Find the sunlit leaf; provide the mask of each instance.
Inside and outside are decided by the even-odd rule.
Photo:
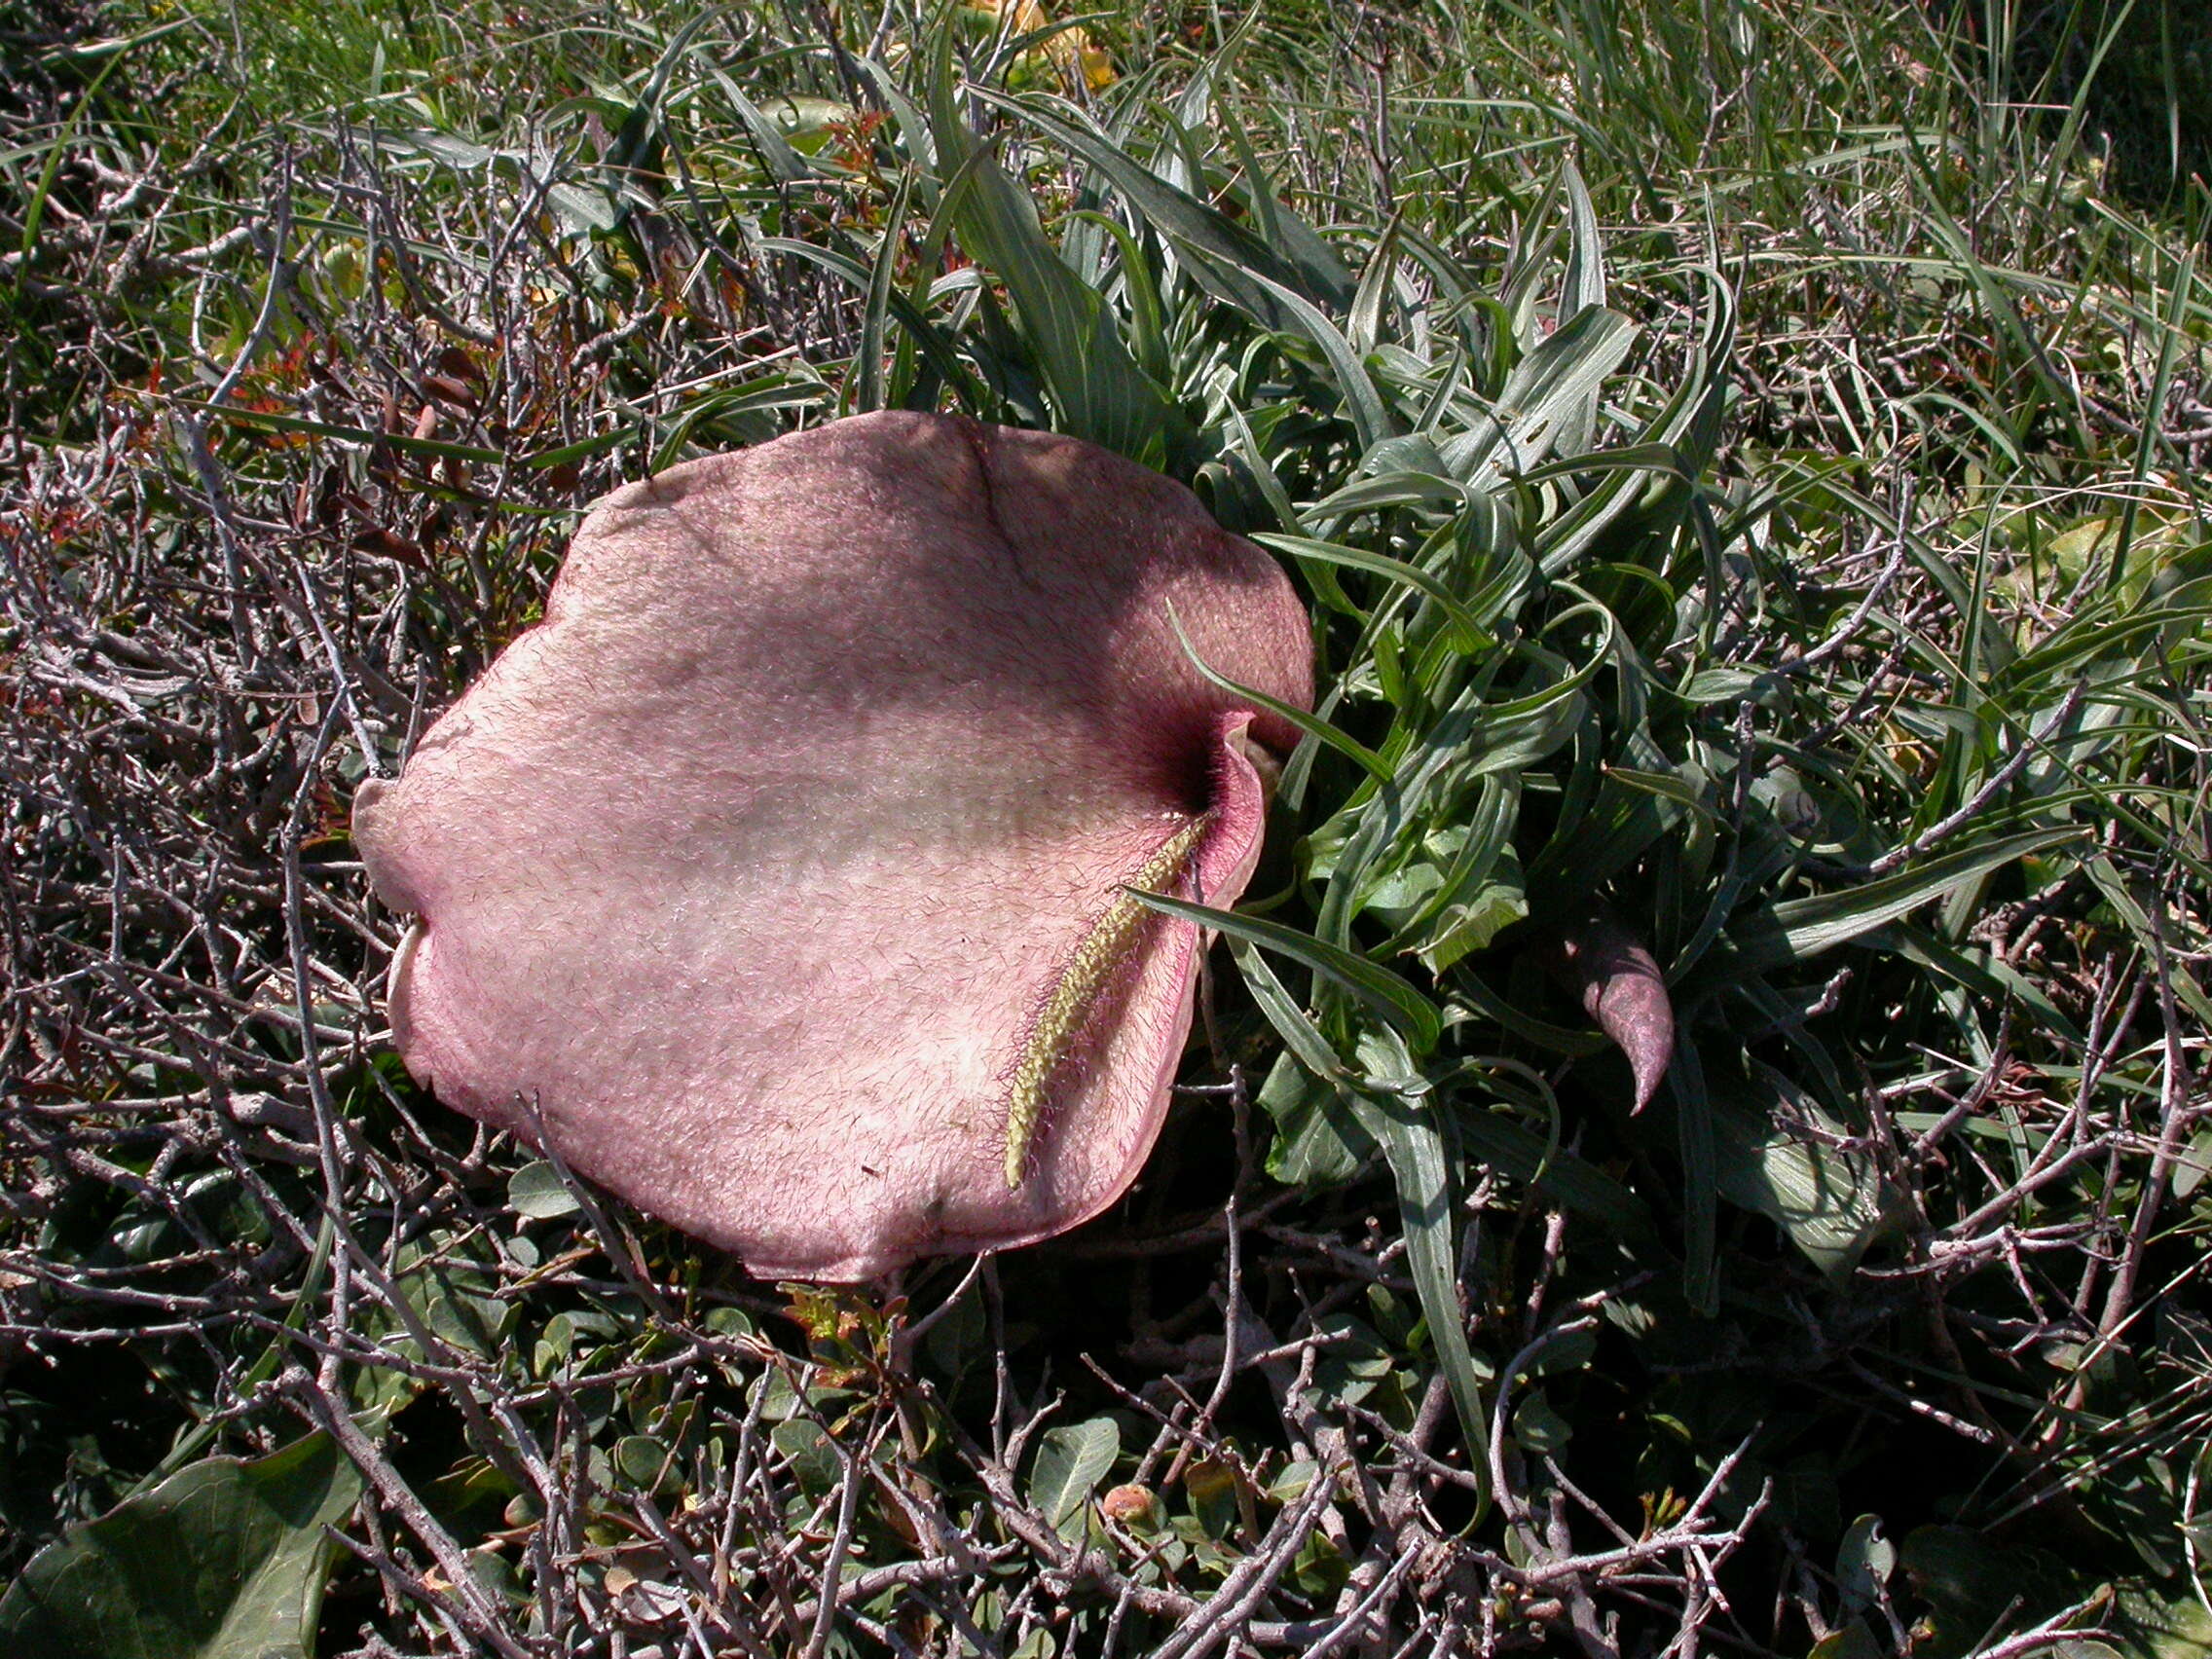
[[[1099,1417],[1079,1423],[1049,1428],[1042,1437],[1029,1479],[1029,1500],[1056,1530],[1065,1530],[1081,1516],[1084,1508],[1111,1469],[1121,1448],[1120,1431],[1113,1418]]]

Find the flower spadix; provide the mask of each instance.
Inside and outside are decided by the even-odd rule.
[[[1311,704],[1309,623],[1287,578],[1262,550],[1220,530],[1181,486],[1088,444],[949,418],[882,413],[677,468],[602,500],[578,532],[544,614],[422,739],[397,782],[362,787],[353,833],[381,898],[416,919],[389,971],[390,1024],[405,1063],[448,1104],[555,1150],[576,1170],[770,1275],[860,1279],[922,1255],[1025,1243],[1091,1217],[1126,1189],[1155,1140],[1187,1035],[1202,943],[1197,929],[1129,899],[1131,886],[1226,906],[1242,891],[1260,851],[1267,769],[1297,738],[1288,722],[1207,681],[1193,661],[1298,707]]]

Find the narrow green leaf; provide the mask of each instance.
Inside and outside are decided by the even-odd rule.
[[[903,174],[885,220],[874,266],[870,272],[863,316],[861,341],[857,357],[858,377],[853,405],[856,412],[873,412],[884,407],[884,345],[899,252],[913,187],[911,173]]]
[[[383,444],[404,453],[462,461],[495,466],[506,463],[508,457],[498,450],[314,421],[228,405],[218,406],[185,402],[179,406],[238,424],[274,431],[333,438],[368,444]]]
[[[1603,306],[1607,302],[1602,244],[1594,204],[1579,171],[1570,162],[1562,166],[1562,181],[1567,205],[1568,255],[1562,289],[1562,309],[1570,315],[1586,308]]]
[[[1316,1078],[1340,1088],[1352,1080],[1330,1044],[1296,1001],[1251,940],[1231,935],[1227,941],[1234,960],[1262,1012],[1284,1040],[1287,1050]]]
[[[1587,1029],[1562,1026],[1527,1014],[1461,964],[1448,980],[1455,1001],[1463,1005],[1462,1017],[1469,1013],[1548,1051],[1578,1058],[1598,1054],[1609,1047],[1609,1039]]]
[[[1417,1055],[1432,1051],[1441,1038],[1442,1020],[1436,1006],[1401,977],[1340,947],[1266,918],[1231,912],[1135,889],[1124,889],[1147,906],[1299,960],[1369,1006],[1404,1035]]]
[[[1469,1451],[1469,1466],[1481,1479],[1488,1466],[1488,1429],[1480,1382],[1467,1338],[1458,1286],[1458,1254],[1451,1164],[1434,1100],[1392,1093],[1363,1096],[1362,1123],[1382,1145],[1395,1181],[1407,1249],[1407,1263]],[[1382,1040],[1377,1045],[1385,1072],[1411,1070],[1412,1059],[1392,1042]],[[1487,1510],[1490,1495],[1486,1479],[1476,1497],[1477,1513]]]
[[[1636,331],[1626,316],[1593,306],[1575,314],[1543,340],[1516,366],[1482,426],[1446,442],[1442,448],[1455,475],[1472,488],[1488,489],[1510,474],[1522,473],[1539,463],[1557,441],[1578,404],[1592,397],[1626,358]]]
[[[783,184],[799,183],[817,176],[817,168],[789,142],[781,128],[745,94],[728,73],[709,55],[703,59],[708,74],[717,82],[738,117],[770,177]]]
[[[1273,1121],[1274,1131],[1269,1145],[1266,1167],[1271,1178],[1289,1186],[1319,1188],[1343,1184],[1357,1178],[1381,1150],[1361,1121],[1357,1102],[1347,1088],[1317,1077],[1286,1049],[1279,1055],[1254,1098]]]
[[[1455,1128],[1468,1157],[1531,1186],[1615,1235],[1657,1249],[1658,1231],[1648,1206],[1627,1186],[1576,1154],[1547,1145],[1547,1139],[1493,1111],[1466,1109],[1459,1113]]]
[[[1493,642],[1489,633],[1442,581],[1421,569],[1385,555],[1298,535],[1255,533],[1252,539],[1296,558],[1365,571],[1414,588],[1439,606],[1459,633],[1465,649],[1474,649]]]
[[[1346,319],[1346,332],[1350,343],[1361,352],[1374,351],[1383,341],[1385,312],[1396,268],[1396,221],[1394,217],[1376,244],[1360,279]]]
[[[2082,831],[2071,828],[2024,832],[2001,837],[1938,856],[1895,874],[1853,888],[1791,900],[1762,908],[1727,932],[1725,954],[1716,951],[1709,973],[1725,966],[1730,977],[1799,963],[1862,936],[2012,862],[2081,838]]]
[[[1183,424],[1181,413],[1137,366],[1099,292],[1067,265],[1044,230],[1034,198],[999,168],[981,139],[969,129],[959,109],[951,66],[951,32],[946,30],[937,44],[930,92],[930,124],[940,162],[953,164],[956,177],[946,188],[943,205],[970,255],[999,277],[1021,323],[1021,341],[1034,355],[1061,430],[1143,461],[1161,461]]]
[[[1677,1145],[1683,1167],[1683,1297],[1693,1309],[1708,1316],[1717,1309],[1719,1297],[1716,1252],[1717,1235],[1718,1161],[1713,1109],[1697,1044],[1679,1037],[1668,1073],[1665,1092],[1675,1102]]]
[[[1115,143],[1066,101],[1040,94],[1016,98],[982,86],[970,89],[977,96],[1021,118],[1098,169],[1150,225],[1203,260],[1209,270],[1239,278],[1265,279],[1314,303],[1341,310],[1349,303],[1352,279],[1316,235],[1303,244],[1306,259],[1295,261],[1280,256],[1261,236],[1161,176]],[[1252,312],[1266,326],[1280,327],[1279,318],[1263,314],[1264,301]],[[1290,218],[1276,203],[1277,224]]]
[[[1561,313],[1571,316],[1605,305],[1606,293],[1602,243],[1594,205],[1579,171],[1569,162],[1562,166],[1562,185],[1567,204],[1567,255],[1560,301]],[[1573,455],[1588,450],[1595,438],[1600,398],[1599,385],[1593,384],[1565,403],[1553,440],[1556,449]]]
[[[1381,782],[1388,782],[1392,768],[1379,756],[1314,714],[1223,676],[1206,664],[1197,653],[1170,606],[1168,613],[1170,624],[1191,662],[1208,682],[1279,717],[1317,741],[1348,757]]]
[[[1354,424],[1361,450],[1365,451],[1400,434],[1400,427],[1369,371],[1348,340],[1322,312],[1290,288],[1254,272],[1250,278],[1277,300],[1284,311],[1289,332],[1301,333],[1320,350]]]
[[[886,292],[885,306],[939,374],[958,393],[969,411],[980,415],[993,411],[995,402],[952,345],[906,295],[894,286]],[[814,264],[845,278],[865,296],[873,288],[873,271],[842,253],[793,239],[763,238],[758,244],[760,251],[787,254]]]
[[[1954,946],[1914,924],[1897,923],[1869,937],[1868,940],[1957,983],[1993,1007],[2016,998],[2045,1031],[2076,1046],[2086,1039],[2072,1018],[2056,1006],[2039,984],[1983,946]]]

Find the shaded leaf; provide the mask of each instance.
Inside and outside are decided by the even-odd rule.
[[[2106,1632],[2120,1640],[2125,1651],[2142,1659],[2212,1659],[2212,1612],[2188,1595],[2170,1596],[2150,1585],[2137,1583],[2120,1586],[2110,1609],[2096,1621]]]
[[[1876,1605],[1898,1564],[1898,1549],[1885,1533],[1880,1516],[1869,1514],[1861,1516],[1852,1523],[1838,1548],[1835,1572],[1847,1613],[1862,1611]]]
[[[360,1477],[326,1435],[315,1433],[258,1459],[210,1458],[192,1465],[95,1521],[76,1527],[34,1558],[0,1604],[0,1650],[44,1659],[299,1659],[307,1650],[319,1609],[331,1548],[322,1529],[349,1513],[361,1493]]]
[[[2058,1561],[2039,1551],[1997,1543],[1968,1527],[1931,1525],[1916,1529],[1899,1545],[1899,1564],[1915,1594],[1928,1604],[1925,1642],[1916,1642],[1914,1651],[1947,1659],[1966,1654],[1986,1641],[2023,1630],[2058,1611],[2077,1597],[2076,1581]]]
[[[1855,1619],[1822,1640],[1810,1651],[1809,1659],[1883,1659],[1886,1651],[1863,1620]]]
[[[518,1312],[513,1302],[498,1295],[498,1269],[473,1253],[484,1246],[473,1239],[465,1243],[445,1241],[405,1244],[398,1249],[393,1282],[430,1335],[459,1352],[483,1360],[498,1354]]]
[[[847,1474],[831,1438],[817,1421],[807,1418],[793,1418],[776,1424],[769,1434],[772,1443],[785,1459],[794,1479],[807,1493],[819,1494],[832,1491]]]
[[[1714,1140],[1716,1185],[1722,1198],[1774,1221],[1807,1259],[1832,1277],[1847,1276],[1867,1249],[1892,1232],[1900,1220],[1899,1200],[1869,1156],[1831,1143],[1848,1139],[1844,1129],[1799,1089],[1769,1068],[1755,1067],[1744,1085],[1711,1077],[1707,1079]],[[1792,1132],[1792,1122],[1803,1124],[1806,1132]]]

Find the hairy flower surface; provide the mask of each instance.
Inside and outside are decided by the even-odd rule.
[[[422,740],[396,783],[364,785],[354,804],[354,835],[380,897],[417,919],[389,974],[390,1025],[406,1064],[448,1104],[555,1150],[578,1171],[771,1275],[855,1280],[927,1254],[1004,1247],[1047,1236],[1097,1213],[1128,1187],[1155,1139],[1191,1022],[1199,932],[1128,900],[1130,884],[1226,906],[1243,890],[1260,851],[1268,762],[1297,739],[1289,722],[1211,683],[1192,661],[1302,708],[1312,701],[1309,623],[1286,576],[1262,550],[1220,530],[1183,487],[1087,443],[945,417],[879,413],[678,468],[603,499],[577,534],[539,626],[518,639]]]

